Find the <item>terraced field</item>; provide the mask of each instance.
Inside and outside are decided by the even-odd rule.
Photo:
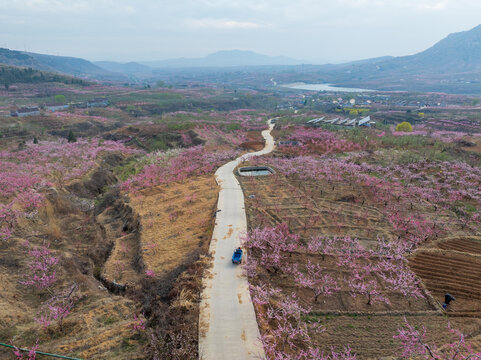
[[[357,238],[367,247],[373,246],[376,242],[377,237],[391,238],[395,236],[391,231],[390,226],[384,214],[366,200],[366,196],[359,190],[343,184],[330,185],[311,182],[305,182],[294,184],[281,177],[275,178],[273,184],[271,178],[265,177],[241,179],[247,199],[247,206],[255,211],[248,212],[248,221],[256,226],[271,226],[285,221],[291,230],[304,236],[322,235],[327,236],[351,236]]]
[[[460,312],[472,314],[481,315],[481,306],[479,302],[481,299],[481,256],[481,242],[475,237],[464,237],[460,238],[451,238],[439,241],[436,245],[437,249],[419,249],[410,260],[410,265],[413,270],[420,277],[436,299],[442,301],[444,293],[449,292],[456,298],[448,310],[454,312]]]
[[[465,238],[458,238],[448,239],[442,242],[440,242],[436,245],[441,249],[448,250],[453,250],[473,254],[481,254],[481,239],[477,237],[467,237]]]

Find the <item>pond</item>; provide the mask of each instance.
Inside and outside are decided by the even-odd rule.
[[[265,176],[274,174],[274,170],[272,168],[265,166],[251,166],[247,167],[242,167],[238,169],[238,174],[241,176]]]
[[[336,87],[329,84],[315,84],[295,83],[290,84],[282,85],[281,86],[293,89],[305,90],[316,91],[323,91],[344,92],[371,92],[376,90],[363,89],[359,88]]]

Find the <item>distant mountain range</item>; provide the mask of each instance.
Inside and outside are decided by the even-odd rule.
[[[100,67],[109,71],[123,73],[128,74],[145,73],[149,73],[153,70],[151,67],[141,64],[137,62],[131,62],[123,63],[111,61],[97,61],[93,63]]]
[[[205,67],[228,67],[251,66],[295,65],[303,63],[302,61],[282,56],[269,56],[260,54],[252,51],[232,50],[226,50],[224,51],[219,51],[200,58],[182,58],[154,61],[150,61],[142,62],[142,64],[155,68],[182,68]]]
[[[202,58],[186,58],[145,62],[141,63],[137,62],[122,63],[113,61],[102,61],[92,62],[80,58],[48,55],[0,48],[0,64],[30,68],[43,71],[55,72],[82,78],[113,81],[123,81],[132,80],[132,77],[147,78],[151,77],[153,70],[157,68],[167,69],[172,68],[226,67],[274,65],[293,65],[301,62],[285,57],[276,57],[263,55],[250,51],[231,50],[217,52]]]
[[[141,81],[145,79],[155,79],[160,69],[164,74],[174,70],[177,74],[185,69],[210,69],[223,68],[223,72],[240,67],[251,67],[252,72],[268,74],[275,69],[276,79],[282,81],[326,82],[346,86],[363,87],[382,90],[405,90],[438,91],[473,93],[481,93],[481,25],[467,31],[451,34],[428,49],[415,55],[398,57],[383,57],[333,65],[304,65],[299,67],[302,61],[280,56],[268,56],[249,51],[233,50],[221,51],[199,58],[184,58],[154,61],[121,63],[110,61],[93,62],[78,58],[37,54],[0,48],[0,64],[27,67],[39,70],[54,72],[90,79],[122,81]]]

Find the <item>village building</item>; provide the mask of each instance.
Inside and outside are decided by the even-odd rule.
[[[69,108],[69,104],[45,104],[44,107],[47,110],[51,112],[54,112],[60,110],[64,110]]]
[[[73,103],[73,102],[68,105],[72,108],[75,108],[84,109],[88,107],[88,103],[86,102],[79,102]]]
[[[375,121],[371,121],[370,115],[361,119],[351,119],[347,118],[343,119],[337,118],[329,119],[325,119],[325,117],[320,118],[312,119],[306,122],[306,126],[314,127],[318,127],[322,124],[327,124],[353,127],[358,126],[365,126],[369,127],[376,123]]]
[[[96,99],[92,99],[87,101],[87,107],[106,107],[109,105],[109,101],[107,99],[97,98]]]
[[[40,115],[40,109],[37,107],[22,107],[21,109],[15,110],[11,112],[11,116],[16,117],[35,116]]]

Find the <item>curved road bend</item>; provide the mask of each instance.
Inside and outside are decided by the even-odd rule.
[[[274,125],[269,121],[269,129],[262,132],[267,145],[260,151],[246,154],[220,167],[215,174],[217,183],[221,186],[218,202],[218,211],[209,251],[213,257],[213,266],[205,275],[203,281],[204,287],[200,306],[199,329],[199,343],[200,359],[205,360],[265,359],[265,354],[259,339],[259,331],[253,306],[248,288],[248,280],[242,273],[241,267],[232,264],[231,259],[234,249],[240,246],[240,237],[247,231],[247,224],[244,206],[244,196],[240,185],[233,172],[235,167],[252,156],[266,154],[272,151],[274,147],[274,142],[270,133]]]

